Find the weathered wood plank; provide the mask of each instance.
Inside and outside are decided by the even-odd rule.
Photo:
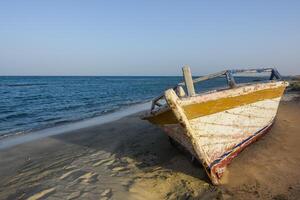
[[[195,91],[192,77],[190,69],[188,66],[184,66],[182,69],[185,82],[185,83],[187,90],[188,96],[195,96]]]

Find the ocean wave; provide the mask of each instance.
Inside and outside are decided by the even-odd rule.
[[[12,114],[9,114],[1,118],[0,117],[0,121],[5,121],[9,120],[13,118],[23,118],[29,116],[29,114],[27,113],[16,113]],[[6,113],[8,113],[7,111]]]
[[[0,118],[1,124],[0,131],[0,135],[15,132],[29,132],[33,130],[42,129],[92,118],[112,113],[132,105],[144,102],[155,96],[165,89],[170,80],[174,82],[176,78],[172,77],[159,78],[155,77],[84,77],[5,77],[0,80]],[[145,82],[155,82],[155,84],[145,84]]]
[[[16,84],[1,84],[0,86],[5,87],[23,87],[34,86],[38,86],[47,85],[47,83],[18,83]]]
[[[128,104],[116,107],[117,108],[112,109],[108,109],[100,111],[95,111],[84,117],[68,119],[62,119],[61,117],[57,117],[45,119],[35,120],[35,123],[41,124],[40,125],[33,127],[29,128],[25,128],[22,130],[6,132],[0,131],[0,140],[5,139],[9,137],[12,137],[27,134],[34,132],[45,130],[51,128],[59,127],[59,126],[71,124],[84,121],[93,119],[110,114],[116,113],[129,108],[132,106],[136,106],[140,104],[145,104],[143,103],[149,102],[149,98],[148,100],[137,102],[133,102],[132,104]]]

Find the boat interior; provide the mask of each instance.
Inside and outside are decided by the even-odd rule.
[[[192,77],[188,65],[183,68],[183,76],[185,81],[178,83],[173,89],[181,100],[186,99],[190,97],[200,96],[221,91],[233,89],[250,85],[266,83],[274,82],[282,80],[282,78],[278,71],[274,68],[247,69],[240,69],[226,70],[216,73],[204,76],[196,77]],[[162,112],[168,109],[163,93],[157,97],[152,101],[151,112],[153,114],[157,112],[157,111]],[[188,79],[189,75],[191,78],[191,82],[192,88],[187,86]],[[217,82],[220,84],[213,84]]]

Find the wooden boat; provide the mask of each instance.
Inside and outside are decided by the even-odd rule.
[[[184,82],[180,83],[173,88],[167,90],[161,95],[153,100],[151,108],[143,118],[163,128],[163,129],[171,139],[180,144],[201,162],[213,184],[220,184],[220,180],[227,166],[232,159],[247,146],[256,140],[270,129],[274,121],[280,100],[288,83],[282,80],[280,75],[277,70],[272,68],[241,70],[228,70],[214,74],[197,78],[193,80],[188,66],[183,67]],[[220,77],[226,78],[227,87],[220,89],[197,94],[195,90],[194,84]],[[254,73],[271,73],[267,81],[255,82],[250,82],[241,84],[237,84],[235,80],[235,74],[247,74]]]

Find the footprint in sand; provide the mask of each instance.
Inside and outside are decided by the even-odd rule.
[[[39,192],[33,195],[26,199],[29,200],[37,200],[48,197],[50,195],[55,192],[55,188],[49,188],[51,189],[47,189]]]
[[[71,165],[63,167],[63,169],[75,169],[77,167],[73,165]]]
[[[93,157],[91,158],[96,157],[97,157],[105,155],[110,156],[110,153],[109,153],[102,151],[98,151],[98,152],[91,154],[90,157]]]
[[[113,163],[114,165],[115,159],[112,160],[108,162],[104,163],[104,166],[111,166]]]
[[[115,161],[114,159],[108,158],[110,159],[105,159],[100,161],[93,164],[94,167],[100,166],[101,165],[108,166],[112,165]]]
[[[79,177],[77,180],[79,180],[84,183],[92,183],[97,181],[97,174],[92,172],[89,172]]]
[[[78,169],[74,169],[76,170],[72,170],[62,175],[59,179],[61,180],[65,179],[70,176],[75,174],[76,172],[80,172],[80,170]]]
[[[124,167],[115,167],[111,170],[115,172],[125,171],[127,169]]]

